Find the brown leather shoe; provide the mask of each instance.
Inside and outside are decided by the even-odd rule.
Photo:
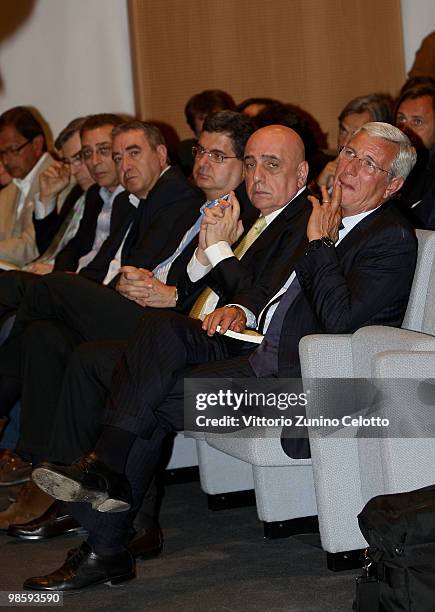
[[[20,484],[29,481],[32,470],[32,464],[22,460],[19,456],[9,449],[4,449],[0,457],[0,486],[10,486]]]
[[[160,527],[156,526],[147,529],[143,529],[136,533],[134,537],[130,541],[127,547],[128,551],[137,559],[146,559],[158,556],[162,552],[163,544],[163,534]]]
[[[42,491],[32,482],[28,482],[23,485],[17,496],[16,502],[12,503],[7,509],[0,513],[0,530],[7,530],[10,524],[25,524],[43,515],[55,501],[53,498]]]

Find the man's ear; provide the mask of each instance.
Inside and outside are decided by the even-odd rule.
[[[44,139],[42,135],[37,135],[37,136],[33,138],[32,143],[33,148],[37,157],[41,157],[43,153],[44,143]]]
[[[161,167],[164,168],[168,161],[168,154],[166,146],[162,144],[156,146],[158,147],[156,148],[160,163]]]
[[[397,176],[399,177],[394,177],[390,180],[384,193],[383,198],[385,200],[389,199],[395,193],[399,191],[402,186],[404,182],[404,178],[401,176]]]
[[[298,165],[296,175],[297,173],[297,183],[298,189],[300,189],[306,184],[308,173],[309,167],[307,161],[303,161]]]

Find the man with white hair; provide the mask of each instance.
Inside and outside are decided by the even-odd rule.
[[[93,452],[71,467],[44,463],[33,471],[34,481],[44,490],[65,501],[91,502],[93,509],[82,520],[91,536],[55,573],[26,580],[23,588],[39,590],[72,590],[110,581],[117,583],[134,578],[134,563],[125,548],[129,526],[128,510],[138,503],[157,466],[163,441],[169,431],[183,428],[183,384],[186,377],[236,377],[240,378],[293,377],[300,375],[298,344],[301,337],[310,333],[351,333],[362,326],[375,324],[400,325],[405,312],[416,262],[417,242],[412,228],[388,200],[400,188],[415,162],[415,151],[404,134],[389,124],[369,123],[356,133],[340,154],[332,200],[323,190],[323,206],[312,197],[312,211],[307,228],[308,248],[298,260],[283,289],[282,296],[259,347],[231,358],[225,351],[222,330],[241,331],[246,324],[246,310],[234,305],[219,308],[205,317],[202,324],[145,311],[140,327],[118,365],[112,381],[105,426]],[[259,139],[250,140],[244,153],[247,183],[273,161],[270,173],[279,177],[279,157],[272,155],[273,141],[268,141],[266,154]],[[292,438],[284,449],[294,457],[306,457],[309,450],[306,439],[299,444]],[[270,193],[263,187],[257,193],[264,204]],[[91,546],[99,537],[101,546],[98,553]],[[215,333],[217,324],[221,324],[220,333]]]

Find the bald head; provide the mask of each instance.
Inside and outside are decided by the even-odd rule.
[[[246,186],[248,195],[253,205],[261,211],[263,215],[267,215],[277,210],[287,204],[305,184],[308,172],[308,165],[304,158],[304,145],[298,134],[290,128],[279,125],[272,125],[257,130],[249,139],[246,146],[244,160],[245,160]]]

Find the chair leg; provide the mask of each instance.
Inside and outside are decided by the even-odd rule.
[[[308,516],[281,521],[269,522],[263,522],[264,528],[264,537],[270,539],[283,538],[306,533],[319,533],[318,516]]]
[[[329,570],[336,572],[362,568],[364,557],[364,548],[355,550],[332,553],[327,552],[327,566]]]
[[[207,497],[209,510],[216,511],[249,506],[252,506],[256,504],[255,492],[252,488],[251,490],[236,491],[212,495],[208,494]]]

